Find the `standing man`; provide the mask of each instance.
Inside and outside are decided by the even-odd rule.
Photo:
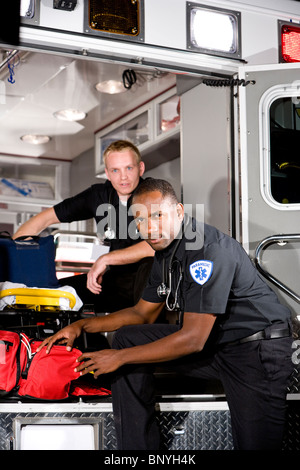
[[[68,349],[72,348],[74,340],[84,331],[88,333],[119,330],[115,333],[112,349],[82,354],[77,361],[82,363],[75,368],[83,374],[94,371],[95,376],[116,371],[112,386],[112,394],[116,429],[119,449],[128,450],[146,449],[151,450],[159,449],[159,433],[155,413],[155,396],[153,372],[156,363],[183,374],[200,378],[217,378],[222,381],[230,409],[234,446],[238,450],[255,450],[280,449],[283,435],[288,379],[292,371],[291,348],[290,311],[280,304],[275,294],[261,278],[246,253],[238,242],[214,228],[190,219],[184,220],[184,208],[178,202],[172,187],[165,181],[148,179],[134,192],[133,203],[137,226],[142,236],[156,252],[149,280],[141,299],[135,306],[102,318],[83,319],[70,325],[43,342],[49,352],[56,341],[66,344]],[[154,323],[165,304],[181,311],[181,325],[172,325]],[[193,239],[198,241],[193,248]],[[198,243],[202,236],[202,246]]]
[[[72,285],[84,304],[94,304],[97,311],[110,312],[132,305],[139,299],[148,275],[153,259],[154,251],[146,242],[137,237],[133,238],[128,235],[128,227],[134,218],[128,214],[131,201],[131,194],[142,181],[142,176],[145,170],[145,166],[138,149],[129,141],[120,140],[109,145],[103,155],[105,170],[108,180],[103,184],[95,184],[73,197],[69,198],[31,218],[18,229],[13,238],[28,235],[36,235],[49,226],[62,222],[70,222],[94,218],[99,228],[104,229],[102,234],[110,246],[110,251],[98,258],[87,275],[81,275],[69,277],[60,280],[60,285]]]

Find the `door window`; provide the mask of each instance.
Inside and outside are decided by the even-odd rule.
[[[272,207],[278,210],[287,211],[300,209],[300,100],[300,81],[294,81],[292,84],[286,84],[276,85],[268,89],[263,95],[259,103],[259,133],[260,155],[260,187],[262,196],[267,203]]]
[[[276,99],[270,106],[270,173],[270,190],[272,198],[279,204],[291,204],[300,203],[300,107],[300,97],[285,97]]]

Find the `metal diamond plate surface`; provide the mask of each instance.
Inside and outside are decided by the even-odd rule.
[[[164,449],[173,450],[227,450],[232,449],[232,440],[229,411],[183,411],[181,412],[163,412],[157,415],[160,426],[162,438],[162,445]],[[78,421],[81,418],[96,418],[102,421],[102,438],[103,450],[117,450],[117,445],[112,413],[101,412],[99,413],[32,413],[0,413],[0,450],[8,450],[14,448],[14,429],[13,424],[16,419],[25,418],[76,418]]]

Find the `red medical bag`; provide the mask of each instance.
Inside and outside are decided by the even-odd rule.
[[[41,343],[41,341],[30,340],[24,333],[12,331],[0,330],[0,395],[6,395],[12,392],[16,392],[20,396],[24,396],[49,400],[63,399],[68,397],[71,384],[71,381],[78,378],[80,374],[74,371],[77,364],[76,360],[82,353],[78,350],[67,351],[64,346],[54,345],[48,355],[45,348],[36,353],[37,348]]]
[[[60,400],[68,398],[71,395],[110,395],[111,392],[101,387],[91,387],[75,379],[79,379],[80,374],[74,370],[78,364],[75,360],[82,354],[80,350],[73,348],[72,351],[67,351],[65,346],[61,345],[53,345],[49,353],[47,355],[45,346],[40,352],[35,352],[42,341],[30,340],[24,333],[13,331],[0,330],[0,397],[13,393],[20,397],[33,398],[47,400]]]
[[[28,349],[29,339],[22,333],[1,330],[0,333],[0,396],[6,395],[17,388],[21,377],[22,372],[24,372],[27,364],[28,364]]]
[[[45,347],[36,354],[36,350],[42,341],[33,341],[30,343],[31,349],[31,356],[27,374],[22,376],[20,380],[20,386],[18,392],[18,396],[23,396],[49,400],[58,400],[68,398],[72,380],[79,378],[80,374],[74,371],[75,367],[79,365],[76,360],[82,353],[77,349],[72,349],[72,351],[67,351],[65,346],[56,345],[52,346],[51,350],[47,355]]]

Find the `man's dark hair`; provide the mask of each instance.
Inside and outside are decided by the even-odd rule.
[[[178,204],[178,199],[174,190],[171,184],[165,180],[151,178],[147,178],[137,187],[133,194],[133,202],[136,197],[140,196],[149,192],[158,191],[162,194],[163,198],[168,197],[175,203]]]

